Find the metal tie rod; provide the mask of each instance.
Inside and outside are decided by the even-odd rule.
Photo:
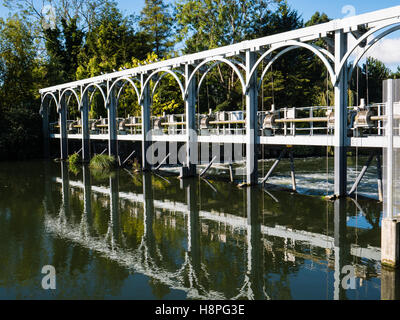
[[[207,166],[205,169],[204,168],[200,174],[200,177],[204,176],[206,173],[210,168],[215,160],[216,160],[217,156],[215,156]]]
[[[100,155],[103,155],[107,150],[107,149],[106,147]]]
[[[283,149],[280,154],[278,158],[270,169],[266,176],[263,179],[260,184],[264,184],[269,178],[273,172],[274,170],[281,160],[286,151],[286,149]]]
[[[170,152],[160,163],[155,169],[156,171],[159,170],[162,165],[167,161],[170,156]]]
[[[123,165],[132,157],[135,152],[135,149],[125,160],[122,164]]]
[[[354,193],[362,179],[366,172],[374,156],[374,154],[371,154],[368,159],[367,163],[365,164],[355,182],[350,191],[348,195],[350,196]]]

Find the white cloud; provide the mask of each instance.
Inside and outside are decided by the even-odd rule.
[[[367,57],[372,57],[381,61],[385,64],[390,67],[400,65],[400,38],[384,38],[379,41],[364,55],[363,60]],[[359,48],[352,54],[351,60],[355,60],[355,57],[359,55],[359,53],[363,52],[363,49]],[[355,39],[351,37],[349,43],[350,49],[355,43]]]
[[[389,38],[387,39],[382,39],[368,51],[368,55],[380,60],[381,61],[386,64],[400,64],[400,38]]]

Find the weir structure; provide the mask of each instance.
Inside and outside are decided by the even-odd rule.
[[[382,246],[389,249],[383,261],[390,265],[398,265],[399,255],[397,214],[398,174],[396,170],[399,136],[398,117],[400,113],[397,102],[396,83],[390,80],[384,85],[384,103],[380,105],[366,106],[361,100],[356,107],[348,107],[348,87],[353,71],[364,56],[379,40],[400,29],[400,6],[390,8],[309,27],[171,59],[39,90],[42,97],[41,114],[43,118],[43,131],[45,142],[45,152],[49,151],[49,138],[60,139],[60,158],[66,160],[68,156],[68,139],[82,139],[82,157],[85,162],[90,160],[90,140],[108,140],[108,153],[118,158],[118,141],[139,141],[142,146],[142,166],[144,170],[152,170],[147,151],[154,142],[173,142],[185,144],[186,153],[181,170],[181,177],[195,176],[197,163],[195,155],[199,144],[228,144],[245,145],[246,181],[248,185],[259,184],[258,165],[258,150],[260,145],[274,146],[291,146],[300,145],[325,146],[334,147],[334,194],[338,197],[347,196],[347,147],[384,149],[384,182],[385,218],[382,224],[382,235],[393,235],[382,239]],[[258,98],[263,78],[276,60],[286,53],[300,48],[308,50],[316,55],[325,66],[334,90],[335,102],[333,107],[325,106],[296,109],[283,108],[266,112],[259,111]],[[245,103],[245,112],[209,115],[196,114],[196,103],[200,88],[209,71],[220,64],[225,64],[232,68],[241,84]],[[157,118],[151,116],[152,98],[162,78],[168,75],[175,79],[183,98],[185,110],[183,115],[170,115]],[[126,87],[131,87],[136,94],[137,101],[141,108],[141,117],[118,118],[117,111],[118,102]],[[101,95],[107,114],[107,119],[89,119],[89,110],[95,91]],[[81,117],[75,121],[68,119],[68,104],[74,100],[78,104]],[[58,114],[58,124],[49,124],[49,111],[54,106]],[[327,48],[318,47],[314,42],[323,38],[327,44]],[[296,126],[299,122],[309,124],[307,128]],[[308,118],[299,118],[298,113],[308,114]],[[315,116],[321,114],[320,110],[324,110],[324,116]],[[295,189],[295,178],[293,173],[293,184]]]

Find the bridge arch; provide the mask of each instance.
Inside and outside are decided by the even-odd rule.
[[[68,92],[72,93],[75,97],[78,105],[78,109],[81,103],[81,101],[78,96],[76,92],[72,88],[68,88],[64,90],[60,95],[59,111],[60,109],[61,111],[61,103],[63,96],[67,94],[67,92]],[[68,105],[69,103],[69,99],[67,103]]]
[[[48,98],[50,98],[50,101],[47,107],[51,106],[51,102],[54,101],[55,103],[56,109],[58,112],[58,108],[59,102],[55,95],[51,92],[48,92],[42,96],[41,103],[40,113],[42,113],[45,101]]]
[[[82,92],[81,97],[82,95],[82,99],[79,106],[82,108],[83,97],[84,97],[87,92],[88,92],[90,88],[94,87],[95,89],[95,91],[93,93],[98,89],[101,94],[103,98],[105,108],[107,104],[106,102],[107,102],[106,96],[101,86],[96,83],[92,83],[87,86],[86,87]],[[92,100],[93,96],[92,94],[92,98],[91,96],[90,101]]]
[[[337,74],[336,83],[340,75],[343,71],[344,67],[352,53],[358,48],[360,48],[360,45],[365,41],[372,35],[384,29],[394,25],[398,25],[391,28],[381,33],[378,37],[371,40],[372,44],[367,44],[368,48],[361,54],[357,57],[349,71],[349,80],[351,77],[351,75],[355,67],[367,51],[376,43],[384,37],[400,29],[400,18],[397,18],[398,21],[394,21],[380,25],[370,30],[363,35],[359,38],[351,49],[347,51],[347,52],[340,62],[339,70]]]
[[[391,28],[383,32],[369,42],[364,49],[356,58],[353,62],[352,66],[349,68],[349,72],[348,74],[350,80],[351,76],[354,70],[358,64],[359,62],[369,50],[383,38],[390,34],[399,30],[400,30],[400,24],[396,26]],[[343,69],[340,71],[343,72]]]
[[[162,68],[160,69],[159,69],[150,74],[150,75],[146,80],[143,85],[142,90],[139,101],[141,102],[143,100],[144,96],[144,92],[146,88],[149,84],[152,78],[157,74],[162,72],[165,73],[172,75],[178,84],[180,88],[182,95],[184,101],[185,93],[184,87],[181,81],[175,72],[168,68]],[[158,80],[157,83],[155,84],[158,84]]]
[[[169,73],[166,72],[162,74],[157,80],[153,88],[152,93],[152,97],[153,97],[159,84],[163,78],[169,74]],[[184,74],[181,72],[177,70],[174,71],[184,77]]]
[[[201,79],[199,83],[198,90],[197,92],[199,92],[200,86],[204,79],[206,74],[219,64],[224,63],[230,66],[234,71],[237,75],[242,85],[242,90],[243,94],[245,94],[246,86],[244,78],[240,71],[234,62],[222,57],[214,57],[206,59],[199,64],[193,71],[187,82],[187,86],[185,92],[185,97],[186,97],[188,89],[194,77],[201,67],[206,64],[210,62],[215,62],[211,67],[206,70]],[[244,68],[243,64],[239,63],[237,64],[241,67]]]
[[[276,60],[284,54],[294,49],[303,48],[307,49],[317,55],[324,64],[327,69],[330,76],[331,81],[333,85],[336,83],[336,76],[332,66],[328,59],[334,62],[334,56],[326,50],[315,45],[300,42],[294,40],[290,40],[280,45],[274,46],[264,53],[257,61],[251,70],[247,80],[246,86],[246,90],[248,90],[250,85],[250,80],[256,71],[261,62],[265,59],[264,58],[272,54],[273,52],[282,48],[285,48],[276,55],[269,63],[263,72],[263,76],[261,78],[261,82],[267,71]]]
[[[121,77],[117,79],[116,79],[111,86],[108,91],[108,93],[106,101],[108,101],[112,92],[112,89],[117,86],[118,83],[123,82],[123,84],[119,90],[117,96],[117,105],[121,94],[123,89],[125,88],[126,84],[130,84],[133,88],[135,91],[137,98],[139,104],[140,102],[140,93],[138,88],[132,79],[128,77]]]

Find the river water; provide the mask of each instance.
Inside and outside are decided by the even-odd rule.
[[[380,268],[380,222],[383,205],[377,201],[375,168],[371,167],[359,189],[360,193],[372,199],[326,201],[321,196],[332,192],[332,164],[324,158],[296,160],[298,193],[259,187],[239,189],[236,185],[215,178],[178,180],[175,176],[135,173],[122,169],[111,174],[92,172],[86,167],[76,171],[69,169],[67,165],[48,161],[0,163],[0,299],[319,299],[377,299],[398,298],[394,288],[398,274]],[[289,164],[284,161],[268,183],[290,188]],[[42,268],[49,265],[55,268],[56,290],[44,290]],[[363,161],[349,159],[349,185],[354,180]],[[226,171],[213,169],[211,176],[226,175]],[[273,163],[266,161],[260,170],[265,172]]]

